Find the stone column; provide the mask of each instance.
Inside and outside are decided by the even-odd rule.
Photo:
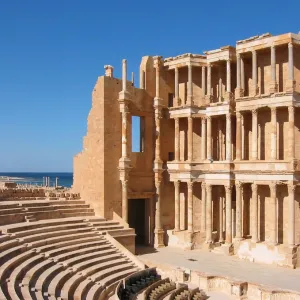
[[[174,180],[175,194],[175,231],[180,231],[180,181],[176,180],[175,182]]]
[[[256,243],[259,241],[258,236],[258,192],[257,194],[258,187],[256,183],[254,183],[251,185],[252,189],[252,200],[250,201],[254,202],[252,204],[252,231],[252,240],[255,244]]]
[[[202,182],[201,187],[201,233],[204,233],[206,228],[206,186],[205,182]]]
[[[221,196],[221,187],[218,187],[220,191],[219,194],[219,242],[222,243],[224,242],[223,231],[223,198]]]
[[[227,161],[231,161],[232,157],[232,145],[231,136],[232,138],[231,131],[231,114],[229,113],[227,114],[226,115],[226,159]]]
[[[252,81],[251,94],[249,95],[254,96],[258,94],[257,77],[257,54],[256,50],[253,50],[252,53]]]
[[[239,53],[237,53],[236,57],[237,61],[237,65],[236,63],[237,69],[236,74],[237,80],[237,86],[235,90],[235,97],[236,99],[240,97],[242,97],[241,80],[241,57]]]
[[[124,59],[122,61],[122,91],[125,91],[123,92],[127,91],[127,61],[128,60]]]
[[[180,106],[179,89],[179,71],[178,67],[175,67],[175,102],[177,106]]]
[[[188,66],[188,82],[187,99],[187,104],[188,106],[192,106],[193,104],[193,89],[192,72],[192,66],[190,63]]]
[[[243,236],[242,229],[243,212],[242,211],[242,191],[243,187],[242,182],[238,181],[237,180],[235,187],[236,185],[236,240],[241,240]]]
[[[296,187],[293,183],[293,182],[288,185],[289,198],[288,207],[288,244],[293,247],[295,244],[295,191]]]
[[[191,162],[193,159],[193,119],[190,115],[190,117],[188,117],[188,160]]]
[[[276,49],[274,45],[272,45],[271,48],[271,74],[270,89],[270,94],[278,92],[278,85],[276,79]]]
[[[271,230],[270,237],[270,244],[272,245],[276,245],[277,243],[277,223],[278,225],[277,218],[277,208],[276,189],[276,182],[272,182],[270,185],[270,201],[271,205],[270,212],[269,212],[271,217],[270,218],[271,227],[270,225]]]
[[[225,185],[226,199],[226,242],[227,244],[231,244],[232,242],[232,214],[231,216],[232,202],[231,196],[232,194],[232,187],[231,185],[227,185],[226,187]]]
[[[226,99],[227,101],[231,101],[232,97],[231,82],[231,61],[229,60],[227,60],[226,65]]]
[[[155,222],[155,239],[154,243],[155,247],[163,247],[164,245],[164,234],[161,222],[161,182],[160,180],[156,180],[155,182],[156,192],[156,203]]]
[[[161,115],[161,111],[160,109],[156,109],[155,116],[156,135],[155,148],[155,161],[156,163],[160,163],[162,162],[161,160],[160,137],[160,132],[161,126],[160,128]]]
[[[202,117],[201,120],[201,154],[202,160],[205,160],[206,158],[206,121],[205,117]]]
[[[276,107],[271,107],[271,123],[272,127],[271,132],[271,159],[277,160],[277,128],[276,111]]]
[[[294,44],[290,43],[288,45],[288,79],[286,85],[286,91],[291,92],[293,92],[295,88],[294,71],[294,64],[293,49],[293,45]]]
[[[288,138],[289,158],[292,160],[294,160],[295,156],[295,136],[294,119],[294,108],[293,106],[289,106],[288,108],[289,122]]]
[[[241,114],[238,110],[236,113],[236,160],[241,160],[242,140],[241,129]]]
[[[223,83],[222,82],[222,73],[221,66],[219,66],[218,69],[218,74],[219,78],[218,85],[218,102],[222,102],[223,95],[221,94],[223,93],[222,88]]]
[[[187,182],[188,190],[188,232],[191,233],[194,231],[193,224],[193,186],[194,182],[190,181],[191,182]]]
[[[122,217],[125,222],[128,223],[128,180],[122,180]]]
[[[253,160],[257,160],[258,159],[257,142],[257,109],[253,109],[252,112],[252,158]]]
[[[212,140],[211,123],[212,121],[211,116],[208,116],[207,119],[207,159],[211,160],[212,158],[212,142],[211,138]]]
[[[212,64],[208,63],[207,72],[207,101],[206,101],[208,105],[210,102],[212,97],[211,92],[211,65]]]
[[[159,98],[160,98],[160,69],[161,63],[159,59],[157,59],[157,62],[155,67],[156,71],[156,96],[154,97]]]
[[[180,119],[179,118],[175,118],[175,161],[179,161],[180,159],[180,132],[179,123]]]
[[[205,78],[206,80],[205,75],[206,75],[205,68],[206,67],[202,66],[202,92],[203,98],[205,97],[206,93],[206,82]]]
[[[122,157],[124,158],[128,158],[128,139],[127,141],[128,132],[127,134],[128,128],[128,119],[129,117],[128,106],[125,106],[125,108],[123,112],[122,113]]]
[[[241,159],[244,160],[245,158],[245,135],[244,120],[244,116],[245,115],[241,114]],[[249,150],[250,152],[250,149]],[[250,158],[250,155],[249,156]]]
[[[212,243],[212,219],[213,221],[212,214],[212,187],[210,184],[206,184],[206,243]]]
[[[244,95],[245,87],[245,71],[244,64],[244,60],[241,56],[241,85],[242,95]]]

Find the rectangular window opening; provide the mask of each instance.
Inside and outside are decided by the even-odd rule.
[[[168,93],[168,107],[173,107],[173,99],[174,97],[173,93]]]
[[[145,128],[144,121],[144,117],[136,116],[132,116],[132,152],[138,152],[136,153],[143,152],[144,152],[144,134]]]

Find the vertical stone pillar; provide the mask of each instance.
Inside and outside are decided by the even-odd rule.
[[[293,49],[293,45],[294,44],[290,43],[288,45],[288,79],[286,85],[286,91],[291,92],[293,92],[295,88],[294,73],[294,64]]]
[[[161,180],[155,180],[156,194],[156,203],[155,222],[155,239],[154,243],[155,247],[163,247],[164,245],[164,233],[162,228],[161,217]]]
[[[295,191],[296,187],[293,183],[293,182],[288,185],[289,198],[288,207],[288,244],[293,247],[295,244]]]
[[[161,114],[161,110],[158,109],[156,112],[155,117],[156,134],[155,151],[155,161],[159,163],[161,162],[160,139],[160,132],[161,126],[160,128]]]
[[[236,160],[241,160],[242,141],[241,128],[241,114],[238,110],[236,113]]]
[[[219,242],[222,243],[224,242],[223,231],[223,199],[221,195],[221,191],[222,191],[221,187],[218,187],[219,191]]]
[[[225,186],[226,198],[226,242],[227,244],[231,244],[232,242],[232,216],[231,212],[232,208],[232,198],[231,200],[232,192],[232,184],[231,186],[230,184]]]
[[[257,54],[256,50],[253,50],[252,53],[252,81],[251,94],[249,95],[254,96],[255,96],[258,94],[258,90],[257,81],[258,83],[257,76]]]
[[[126,179],[124,180],[122,180],[122,217],[125,222],[128,223],[128,180]]]
[[[276,111],[276,107],[271,107],[271,123],[272,127],[271,132],[271,159],[277,160],[277,128]]]
[[[210,184],[206,184],[206,243],[212,243],[212,219],[213,221],[212,214],[212,187]]]
[[[257,190],[258,192],[258,187],[256,183],[254,183],[251,185],[252,189],[252,229],[252,240],[255,244],[256,243],[259,241],[258,236],[258,196]]]
[[[253,160],[257,160],[258,159],[257,142],[257,109],[253,109],[252,112],[252,158]]]
[[[206,186],[205,182],[202,182],[201,187],[201,233],[204,233],[206,228]]]
[[[124,158],[128,158],[128,121],[129,115],[128,108],[127,104],[124,108],[124,110],[122,113],[122,157]]]
[[[226,65],[226,99],[227,101],[231,101],[232,97],[231,82],[231,61],[229,60],[227,60]]]
[[[288,107],[289,123],[288,138],[288,142],[289,156],[290,160],[294,160],[295,156],[295,137],[294,118],[294,106],[290,106]]]
[[[175,67],[175,100],[176,106],[180,106],[179,90],[179,71],[178,67]]]
[[[235,97],[236,99],[242,97],[241,80],[241,57],[239,53],[237,53],[236,57],[237,61],[236,66],[237,67],[236,74],[237,82],[237,86],[235,90]]]
[[[175,194],[175,231],[180,231],[180,181],[176,180],[175,182],[174,180]]]
[[[242,182],[238,181],[237,180],[235,187],[236,185],[236,240],[241,240],[243,235],[242,230],[242,221],[243,217],[242,208],[242,189],[243,187]]]
[[[244,116],[245,115],[241,114],[241,159],[244,160],[245,158],[245,131],[244,120]],[[250,158],[250,155],[249,156]]]
[[[188,160],[191,162],[193,159],[193,119],[190,115],[188,118]]]
[[[277,223],[278,225],[277,218],[277,208],[276,189],[276,182],[271,182],[270,187],[270,201],[271,205],[270,212],[269,212],[271,217],[270,218],[270,232],[271,230],[270,237],[270,244],[272,245],[276,245],[277,243]]]
[[[231,136],[232,138],[231,129],[231,114],[229,113],[227,114],[226,115],[226,160],[230,161],[232,158],[232,145]]]
[[[241,85],[242,95],[244,95],[245,87],[245,71],[244,64],[244,60],[241,56],[241,68],[240,66],[241,70]]]
[[[210,63],[208,63],[207,72],[207,101],[206,101],[208,105],[210,102],[212,97],[211,92],[211,68],[212,68]]]
[[[193,104],[193,89],[192,72],[192,66],[190,63],[188,66],[188,82],[187,99],[187,104],[188,106],[192,106]]]
[[[157,62],[155,67],[156,73],[156,96],[154,97],[159,98],[160,98],[160,69],[161,63],[159,59],[157,59]]]
[[[218,83],[218,101],[221,102],[222,102],[223,95],[221,94],[223,93],[222,88],[223,83],[222,82],[222,73],[221,66],[219,66],[218,69],[219,82]]]
[[[122,61],[122,91],[125,91],[123,92],[127,91],[127,61],[128,60],[124,59]]]
[[[206,158],[206,121],[205,117],[202,117],[201,120],[201,154],[202,160],[205,160]]]
[[[191,233],[194,231],[193,224],[193,186],[194,182],[191,181],[187,183],[188,189],[188,232]]]
[[[274,93],[278,92],[278,85],[276,79],[276,49],[274,45],[272,45],[271,48],[271,77],[270,86],[269,84],[270,89],[269,91],[271,94]]]
[[[206,93],[206,81],[205,74],[206,76],[205,72],[206,74],[205,70],[205,66],[202,66],[202,92],[203,98],[205,97]]]
[[[212,133],[211,129],[212,125],[211,123],[212,121],[211,116],[208,116],[207,119],[207,159],[210,160],[212,159]]]
[[[180,120],[179,118],[175,118],[175,161],[179,161],[180,159],[180,131],[179,124]]]

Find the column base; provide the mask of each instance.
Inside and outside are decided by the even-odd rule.
[[[183,104],[181,102],[181,98],[178,97],[174,97],[174,102],[176,106],[180,106]]]
[[[278,92],[278,86],[277,82],[273,81],[272,80],[269,84],[269,90],[270,94],[273,94]]]
[[[252,96],[253,97],[259,94],[259,89],[257,85],[253,86],[251,86],[250,89],[250,94],[249,92],[250,96]]]
[[[213,98],[213,96],[211,95],[207,95],[206,94],[205,99],[206,104],[210,104],[212,102]]]
[[[154,241],[154,247],[156,248],[160,248],[165,247],[164,240],[164,230],[162,229],[155,229],[154,234],[155,232]]]
[[[154,171],[157,170],[162,170],[163,168],[163,161],[161,160],[155,160],[154,163]]]
[[[296,82],[293,80],[287,80],[286,83],[286,92],[294,92],[295,90]]]
[[[126,157],[121,157],[119,160],[119,167],[118,165],[119,170],[131,169],[131,162],[130,158]]]
[[[129,92],[127,91],[123,91],[119,92],[119,99],[118,99],[119,101],[130,100],[131,98],[131,96]]]
[[[224,100],[228,102],[229,103],[233,101],[234,97],[233,93],[231,92],[226,92],[224,98]]]
[[[220,250],[226,255],[230,256],[234,254],[234,247],[232,243],[226,243],[222,245],[221,246]]]
[[[208,250],[209,251],[213,250],[214,246],[212,241],[208,241],[208,243],[206,240],[206,242],[202,244],[201,248],[204,250]]]
[[[244,96],[244,90],[242,89],[235,89],[235,99],[239,98]]]

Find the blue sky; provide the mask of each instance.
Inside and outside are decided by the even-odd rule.
[[[91,104],[91,93],[97,77],[104,74],[103,65],[108,64],[115,66],[115,76],[120,77],[122,58],[128,58],[128,74],[134,71],[137,79],[140,60],[143,55],[153,55],[172,56],[187,52],[200,53],[230,44],[234,45],[237,40],[268,32],[275,34],[300,31],[299,18],[300,0],[281,1],[271,0],[234,1],[199,1],[155,0],[151,1],[91,0],[87,1],[65,0],[13,0],[0,2],[0,102],[0,171],[72,171],[72,157],[82,149],[82,139],[86,132],[86,120]]]

